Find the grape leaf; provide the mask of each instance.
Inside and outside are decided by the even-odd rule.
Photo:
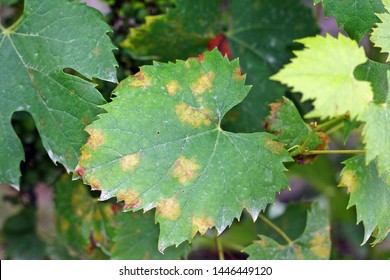
[[[322,260],[329,259],[331,247],[330,236],[330,227],[327,212],[320,208],[319,204],[316,202],[308,213],[307,218],[306,227],[302,235],[291,243],[283,246],[271,238],[260,234],[260,240],[256,241],[251,245],[244,249],[243,251],[249,255],[249,259],[283,260],[302,259],[313,259]]]
[[[390,229],[390,190],[386,176],[381,176],[378,172],[375,162],[373,162],[366,166],[364,156],[357,156],[344,161],[345,166],[341,173],[342,177],[339,186],[347,187],[350,195],[350,200],[347,207],[355,206],[357,211],[357,222],[363,222],[365,230],[363,244],[367,242],[369,238],[374,232],[376,228],[376,238],[373,244],[377,244],[385,238]]]
[[[251,132],[263,129],[262,121],[268,114],[268,104],[275,101],[285,93],[285,88],[268,78],[275,73],[286,63],[292,55],[292,43],[294,39],[314,35],[318,29],[311,11],[297,0],[286,1],[282,0],[267,1],[255,0],[242,0],[238,1],[230,1],[231,9],[231,27],[226,33],[233,57],[239,57],[243,72],[247,74],[247,81],[254,86],[245,99],[227,115],[225,127],[238,132]]]
[[[0,164],[0,181],[18,187],[20,174],[19,167],[20,161],[24,159],[23,148],[11,125],[11,119],[14,112],[19,111],[27,111],[32,115],[42,139],[43,144],[54,162],[59,162],[65,166],[68,171],[72,171],[76,166],[79,155],[79,150],[87,137],[83,130],[101,110],[96,106],[106,103],[93,84],[73,75],[64,73],[63,68],[69,68],[74,69],[89,79],[93,77],[109,81],[116,81],[115,72],[115,59],[111,51],[114,48],[106,34],[111,28],[101,20],[101,14],[95,10],[75,1],[63,0],[56,1],[46,0],[25,0],[23,16],[15,26],[6,29],[0,25],[0,81],[0,92],[2,99],[2,109],[0,113],[0,140],[2,144],[0,150],[1,157]]]
[[[285,144],[289,147],[300,145],[307,139],[313,130],[312,128],[303,121],[297,109],[292,101],[284,97],[281,101],[274,103],[270,104],[271,110],[270,114],[267,119],[266,125],[267,131],[277,135],[280,142]],[[323,143],[320,137],[316,132],[308,144],[310,150],[316,149],[316,148]]]
[[[374,46],[377,47],[381,48],[383,53],[384,52],[390,54],[390,31],[389,33],[390,27],[390,1],[388,0],[384,0],[385,9],[387,10],[387,13],[383,12],[383,13],[376,14],[379,18],[381,21],[381,23],[377,23],[377,25],[373,30],[371,37],[372,42],[374,42]],[[388,61],[390,61],[390,56],[388,56]]]
[[[101,200],[114,196],[125,203],[125,209],[134,210],[156,208],[156,219],[160,224],[159,250],[163,251],[168,246],[181,243],[186,240],[191,240],[198,231],[202,234],[209,228],[215,226],[220,234],[245,208],[255,220],[260,211],[275,199],[275,193],[288,186],[282,162],[291,160],[281,143],[274,141],[274,136],[266,133],[236,134],[222,130],[219,125],[224,114],[244,98],[250,87],[245,85],[237,59],[231,62],[216,50],[203,54],[196,59],[167,64],[155,62],[154,66],[144,66],[136,75],[123,80],[114,92],[117,97],[110,103],[104,106],[108,113],[100,115],[99,119],[86,128],[90,136],[87,143],[83,148],[77,172],[91,188],[102,190]]]
[[[195,2],[188,0],[177,0],[175,8],[169,9],[165,15],[150,16],[146,17],[146,24],[136,28],[131,29],[129,36],[121,43],[122,47],[130,51],[133,57],[139,59],[152,59],[160,61],[172,61],[176,59],[184,59],[191,56],[196,56],[206,50],[208,41],[215,36],[218,24],[220,0],[200,0]]]
[[[355,70],[354,74],[357,79],[367,81],[371,83],[374,96],[373,101],[374,103],[379,104],[386,102],[389,91],[389,83],[387,77],[387,73],[390,69],[390,65],[380,63],[370,60],[367,61],[367,62],[358,66]]]
[[[376,14],[385,12],[385,10],[381,0],[342,0],[344,1],[336,0],[322,0],[323,5],[325,14],[327,17],[334,16],[339,26],[345,30],[353,40],[360,41],[363,36],[369,32],[374,25],[378,20]]]
[[[115,214],[115,210],[110,203],[100,203],[95,199],[91,195],[87,189],[80,181],[72,182],[70,176],[65,175],[55,184],[55,211],[57,232],[60,238],[62,243],[66,248],[70,256],[83,259],[108,259],[107,253],[111,245],[111,241],[114,231],[112,224],[112,220]]]
[[[159,227],[155,223],[152,211],[143,214],[139,213],[129,213],[117,212],[115,219],[115,223],[116,231],[114,239],[114,244],[112,251],[111,259],[119,259],[136,260],[145,259],[160,260],[165,259],[169,260],[185,258],[188,253],[189,248],[187,244],[183,244],[176,248],[171,247],[166,249],[163,254],[158,251],[157,247],[159,232]]]
[[[353,74],[355,67],[367,61],[363,48],[359,48],[356,42],[340,34],[338,39],[332,37],[328,35],[324,37],[319,36],[297,40],[297,42],[304,44],[306,48],[304,50],[295,52],[297,57],[292,59],[291,63],[287,65],[279,72],[270,78],[288,85],[296,92],[303,92],[302,101],[313,99],[314,109],[305,116],[310,117],[319,117],[323,119],[343,114],[349,113],[352,119],[357,117],[365,111],[373,98],[373,94],[369,82],[356,80]]]

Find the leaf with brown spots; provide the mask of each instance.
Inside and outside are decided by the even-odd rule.
[[[260,234],[260,239],[253,242],[254,243],[243,250],[249,255],[248,259],[267,260],[324,260],[329,259],[331,250],[330,231],[330,226],[326,210],[322,209],[317,202],[312,207],[307,216],[306,228],[300,237],[290,243],[291,244],[282,245],[271,238]]]
[[[23,16],[17,23],[7,29],[0,25],[0,93],[1,99],[0,122],[0,183],[7,183],[19,188],[20,164],[24,157],[23,147],[11,124],[12,117],[15,112],[24,111],[31,114],[41,138],[43,146],[54,163],[61,163],[69,171],[73,171],[77,164],[81,148],[87,137],[85,127],[95,119],[96,115],[104,111],[97,106],[104,104],[105,100],[90,81],[93,78],[116,82],[116,62],[112,51],[114,47],[106,34],[111,28],[103,21],[100,13],[79,1],[59,0],[25,0]],[[101,139],[91,131],[90,145],[94,147],[101,144]],[[65,68],[74,70],[78,75],[64,73]],[[83,158],[88,158],[89,154],[84,150]],[[85,76],[88,80],[79,77]]]
[[[339,185],[341,187],[347,187],[350,195],[350,199],[348,204],[348,208],[354,206],[356,207],[357,215],[357,223],[363,222],[365,230],[363,244],[367,242],[371,235],[375,236],[375,240],[371,244],[376,244],[385,239],[390,229],[390,191],[388,178],[386,173],[382,175],[378,172],[377,161],[373,161],[367,165],[365,163],[365,156],[357,156],[344,161],[345,166],[341,174],[341,181]]]
[[[276,142],[273,135],[266,133],[236,134],[221,129],[220,124],[224,115],[244,98],[250,87],[245,85],[244,78],[237,78],[239,66],[238,60],[230,61],[216,50],[204,53],[199,59],[192,59],[165,64],[159,63],[141,68],[142,75],[150,80],[145,87],[131,83],[139,80],[139,76],[132,76],[121,82],[114,92],[115,97],[112,102],[104,106],[106,112],[86,130],[105,137],[100,146],[86,143],[76,172],[83,177],[84,182],[102,190],[101,200],[115,196],[124,201],[126,210],[151,209],[156,207],[156,220],[161,226],[159,248],[162,252],[166,247],[179,244],[186,240],[191,240],[197,232],[204,234],[209,228],[216,227],[219,233],[231,224],[235,218],[239,219],[244,208],[256,219],[260,211],[275,200],[275,194],[288,186],[283,162],[291,160],[283,144]]]
[[[70,257],[81,259],[108,259],[110,255],[106,254],[112,245],[110,241],[113,237],[114,233],[113,220],[115,213],[111,203],[101,203],[91,196],[90,191],[80,181],[76,182],[72,182],[70,176],[65,175],[55,184],[55,195],[54,199],[55,205],[55,212],[57,232],[59,239],[59,243],[63,246]]]

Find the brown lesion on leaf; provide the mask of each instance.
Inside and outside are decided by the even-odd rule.
[[[283,151],[285,145],[282,143],[276,141],[269,138],[268,137],[265,141],[265,145],[266,149],[267,149],[274,153],[279,154]]]
[[[242,72],[240,67],[236,67],[238,68],[233,69],[232,77],[234,81],[239,82],[244,81],[246,77],[246,75],[242,75]]]
[[[95,150],[95,149],[104,144],[105,140],[105,136],[103,132],[99,129],[89,129],[87,128],[86,130],[89,135],[90,135],[87,139],[87,144],[92,148]]]
[[[313,238],[310,240],[309,245],[310,251],[321,259],[328,259],[330,254],[330,247],[327,239],[327,235],[321,232],[322,231],[317,231],[313,234]],[[327,228],[327,231],[329,231],[329,228]]]
[[[138,192],[133,189],[127,189],[129,190],[123,189],[117,193],[117,202],[119,202],[123,201],[124,203],[124,207],[122,207],[126,210],[131,209],[136,209],[140,206],[142,201]]]
[[[185,184],[200,175],[196,172],[201,168],[196,162],[195,158],[189,159],[183,156],[180,156],[175,162],[173,165],[173,170],[170,175],[174,178],[178,179],[179,182],[184,185]]]
[[[176,197],[170,197],[172,198],[164,199],[157,204],[156,208],[156,212],[159,217],[172,221],[173,221],[177,220],[181,212],[180,206],[176,200]]]
[[[90,176],[92,177],[89,177],[86,181],[86,182],[89,186],[90,184],[91,190],[96,190],[101,191],[102,189],[99,182],[96,177]]]
[[[347,187],[348,194],[349,193],[355,192],[358,187],[359,187],[359,183],[357,177],[354,170],[347,170],[342,173],[342,175],[341,180],[338,186],[339,187]]]
[[[90,160],[92,158],[92,154],[90,152],[90,148],[86,146],[84,146],[79,150],[81,151],[81,155],[79,159],[80,162],[82,162]]]
[[[200,95],[202,94],[207,90],[211,89],[213,85],[212,83],[215,78],[215,73],[211,71],[208,72],[203,74],[194,82],[190,85],[190,88],[194,95]]]
[[[178,91],[182,89],[182,88],[179,83],[175,80],[171,80],[173,81],[168,82],[165,86],[167,90],[169,95],[172,96],[174,96]]]
[[[197,215],[192,216],[192,229],[191,233],[193,238],[196,234],[198,232],[202,235],[206,233],[207,230],[211,228],[214,224],[213,220],[212,219],[205,216],[205,214],[204,213],[201,217],[195,216]]]
[[[198,128],[202,126],[202,125],[209,126],[212,124],[212,113],[207,107],[203,106],[199,108],[195,108],[181,101],[176,105],[175,110],[176,114],[183,125],[188,124],[192,126],[194,128]]]
[[[139,72],[132,76],[132,78],[129,84],[134,87],[139,87],[146,88],[152,84],[152,79],[146,75],[146,74],[142,68]]]
[[[137,166],[139,165],[140,161],[140,152],[138,152],[128,155],[127,155],[121,158],[120,161],[121,167],[123,172],[128,172],[126,171],[134,172]]]

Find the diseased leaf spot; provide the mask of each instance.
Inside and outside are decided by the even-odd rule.
[[[132,189],[127,190],[121,189],[117,194],[117,202],[124,201],[124,209],[137,209],[141,204],[141,199],[139,195],[136,191]]]
[[[199,128],[201,125],[210,126],[212,123],[211,111],[209,110],[205,107],[195,108],[181,101],[176,105],[175,109],[176,113],[181,123],[190,125],[194,128]]]
[[[92,153],[91,155],[90,150],[87,146],[83,146],[80,151],[81,151],[81,155],[79,161],[82,162],[90,160],[92,157]]]
[[[173,197],[168,199],[164,199],[159,203],[157,204],[156,208],[156,212],[159,217],[172,221],[173,221],[177,220],[180,214],[181,210],[179,205],[176,201],[175,197]]]
[[[189,159],[185,158],[184,156],[180,156],[175,162],[173,166],[173,171],[171,174],[172,177],[178,179],[178,180],[181,184],[185,184],[193,179],[199,175],[196,171],[200,169],[200,167],[196,162],[195,158]]]
[[[92,186],[91,187],[91,190],[100,190],[98,191],[102,190],[102,189],[97,178],[93,177],[89,177],[86,181],[88,185]]]
[[[86,130],[90,135],[87,140],[88,145],[94,149],[94,150],[100,146],[102,146],[103,145],[105,141],[105,137],[103,133],[100,129],[89,129],[87,128]]]
[[[201,235],[202,235],[206,233],[207,230],[213,226],[213,220],[210,218],[206,218],[204,214],[202,217],[193,216],[192,219],[192,236],[195,236],[198,231]]]
[[[173,80],[169,82],[165,85],[169,95],[172,96],[173,96],[178,92],[176,91],[181,90],[181,86],[179,84],[176,80]]]
[[[132,76],[133,79],[130,82],[130,86],[146,88],[151,85],[152,81],[150,77],[146,76],[146,75],[143,69],[142,68],[139,72]]]
[[[198,95],[202,94],[207,90],[211,89],[212,87],[212,83],[215,78],[215,73],[211,71],[204,74],[195,81],[197,82],[192,83],[190,87],[192,92],[196,95]]]
[[[310,248],[311,251],[321,259],[326,259],[329,257],[330,253],[330,246],[328,246],[327,240],[326,236],[319,231],[318,231],[314,233],[314,237],[313,238],[310,242],[309,244]]]
[[[272,152],[276,154],[281,154],[282,150],[283,152],[284,144],[279,142],[278,142],[271,139],[266,139],[265,143],[265,147]]]
[[[341,181],[338,186],[341,187],[347,187],[347,192],[350,193],[354,192],[358,187],[358,182],[357,177],[354,171],[352,170],[347,170],[343,172],[342,175]]]
[[[92,48],[92,53],[97,56],[100,56],[102,54],[102,50],[99,48],[94,48],[93,50]]]
[[[240,67],[238,67],[234,69],[233,72],[232,76],[233,80],[237,81],[235,82],[240,82],[245,80],[246,76],[241,74],[243,73],[242,72]]]
[[[123,172],[130,171],[130,172],[134,172],[137,166],[139,165],[140,161],[140,153],[138,152],[139,153],[135,153],[125,156],[120,159],[120,162],[122,169]]]

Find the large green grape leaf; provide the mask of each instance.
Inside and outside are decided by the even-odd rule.
[[[292,59],[291,63],[287,65],[271,79],[280,81],[285,84],[292,87],[293,91],[302,93],[302,101],[314,99],[313,103],[315,108],[306,117],[319,117],[323,119],[343,114],[349,113],[352,119],[357,117],[365,111],[373,97],[372,89],[369,82],[365,81],[358,81],[354,76],[354,69],[360,64],[364,63],[367,59],[365,56],[363,48],[359,48],[356,42],[340,34],[338,39],[328,35],[325,37],[319,36],[297,40],[297,42],[304,44],[305,50],[295,52],[297,57]]]
[[[131,29],[127,38],[122,42],[122,47],[130,51],[135,58],[142,59],[153,59],[161,61],[172,61],[176,59],[184,59],[191,56],[196,56],[206,50],[208,41],[215,36],[218,24],[220,0],[199,0],[195,2],[190,0],[177,0],[175,8],[169,9],[165,15],[150,16],[146,17],[146,24],[136,28]]]
[[[113,224],[112,220],[115,214],[115,210],[110,203],[99,203],[97,199],[92,197],[88,189],[80,181],[72,182],[70,176],[65,175],[55,184],[55,195],[54,199],[55,205],[55,212],[57,233],[61,243],[62,243],[71,257],[75,257],[79,259],[107,259],[109,256],[108,252],[112,244],[111,242],[114,232]]]
[[[304,122],[293,102],[287,98],[284,97],[283,99],[275,103],[270,104],[271,111],[269,116],[267,118],[266,126],[266,130],[278,136],[278,140],[283,143],[290,147],[303,144],[305,140],[309,137],[313,130],[309,125]],[[322,144],[320,136],[316,132],[312,137],[307,146],[311,150],[315,149]]]
[[[243,251],[249,255],[248,259],[257,260],[255,259],[278,260],[309,259],[322,260],[329,259],[331,247],[330,236],[330,227],[327,212],[316,203],[308,213],[307,217],[306,228],[300,237],[289,244],[285,245],[280,244],[271,238],[260,234],[260,240],[256,241],[251,245],[244,249]]]
[[[377,15],[381,21],[381,23],[377,23],[377,27],[374,28],[371,36],[371,40],[374,42],[375,46],[381,48],[383,52],[390,54],[390,2],[389,0],[383,0],[387,13],[382,12],[384,13],[377,14]],[[388,57],[388,61],[390,61],[390,55]]]
[[[376,159],[378,167],[379,175],[383,175],[385,173],[390,174],[390,154],[383,151],[388,151],[390,148],[390,89],[385,103],[377,104],[371,104],[366,112],[362,115],[362,119],[365,123],[363,131],[364,140],[366,147],[366,162],[368,163]],[[387,80],[390,84],[390,70],[387,73]]]
[[[275,101],[285,93],[285,88],[268,78],[278,71],[291,57],[293,40],[304,37],[314,35],[318,29],[311,11],[297,0],[286,1],[282,0],[265,1],[257,0],[242,0],[238,1],[230,1],[231,19],[231,26],[226,34],[233,57],[239,57],[243,72],[247,74],[247,82],[254,85],[247,97],[226,117],[226,127],[239,132],[251,132],[263,129],[262,121],[268,114],[268,104]]]
[[[344,1],[336,0],[322,0],[323,5],[325,14],[327,17],[334,16],[339,26],[345,30],[354,40],[359,41],[365,34],[369,33],[371,29],[378,20],[376,13],[381,13],[385,12],[383,4],[381,0],[342,0]],[[321,1],[314,1],[318,3]]]
[[[9,183],[18,188],[20,174],[19,167],[20,161],[24,159],[22,146],[11,125],[11,119],[14,112],[21,111],[27,111],[32,115],[42,139],[43,144],[54,162],[59,162],[65,166],[68,171],[74,170],[79,156],[79,151],[86,138],[86,134],[83,130],[102,110],[97,107],[106,102],[90,82],[64,72],[63,68],[72,68],[89,79],[93,77],[110,81],[116,81],[115,59],[111,51],[114,48],[106,34],[111,28],[103,21],[99,12],[76,1],[62,0],[55,1],[47,0],[25,0],[23,17],[13,27],[6,29],[0,25],[0,92],[2,100],[2,109],[0,113],[0,140],[1,144],[0,153],[0,182]]]
[[[155,223],[152,211],[145,213],[129,213],[117,212],[115,219],[115,224],[116,230],[114,240],[114,245],[112,249],[111,259],[119,259],[136,260],[145,259],[160,260],[164,259],[168,260],[185,258],[189,250],[188,244],[183,244],[176,248],[171,247],[166,249],[163,254],[158,251],[157,243],[158,245],[159,227]]]
[[[390,189],[387,177],[379,175],[375,162],[373,162],[366,166],[364,156],[357,156],[344,161],[345,166],[341,173],[342,177],[339,186],[344,186],[348,188],[348,192],[350,195],[350,200],[347,207],[355,206],[357,211],[357,222],[363,222],[365,230],[363,244],[367,242],[373,232],[376,238],[373,244],[379,243],[381,241],[386,237],[390,229]]]
[[[125,208],[135,210],[156,208],[156,219],[160,224],[159,247],[161,251],[170,245],[179,244],[186,240],[191,240],[198,231],[202,234],[209,228],[215,226],[220,234],[235,218],[239,218],[243,209],[247,209],[254,219],[267,204],[274,201],[275,193],[288,186],[282,162],[291,160],[281,143],[274,141],[274,136],[266,133],[236,134],[222,130],[219,125],[226,112],[242,100],[248,92],[250,87],[245,85],[237,59],[231,62],[216,50],[202,54],[196,59],[165,64],[156,62],[153,66],[144,66],[136,75],[123,80],[114,92],[117,97],[110,103],[102,107],[109,113],[100,115],[99,119],[86,128],[90,136],[87,143],[83,148],[77,172],[91,188],[102,190],[101,199],[106,199],[115,195],[119,201],[124,200]]]

